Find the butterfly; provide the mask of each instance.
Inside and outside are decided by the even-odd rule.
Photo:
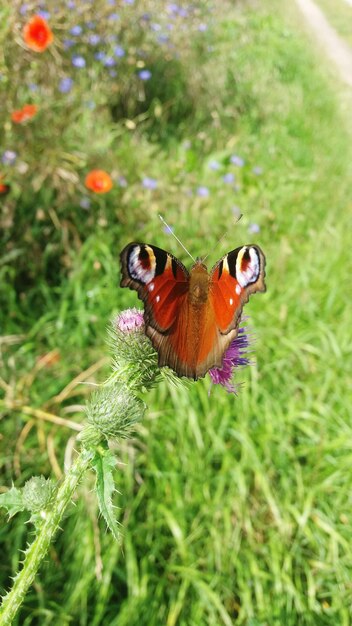
[[[221,368],[223,355],[238,333],[238,327],[243,307],[252,293],[265,291],[265,257],[258,245],[246,245],[235,249],[221,258],[209,272],[200,258],[196,260],[190,271],[173,255],[153,245],[142,243],[131,242],[123,250],[120,256],[122,272],[121,286],[136,290],[140,299],[144,302],[145,333],[150,339],[159,356],[158,361],[160,367],[168,366],[174,370],[177,375],[195,379],[201,378],[213,367]]]

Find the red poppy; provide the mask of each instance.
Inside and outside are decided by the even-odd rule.
[[[12,112],[11,117],[12,121],[15,123],[22,123],[30,119],[37,113],[38,107],[34,104],[27,104],[22,107],[22,109],[16,110]]]
[[[105,193],[111,190],[113,183],[111,178],[109,174],[102,170],[91,170],[87,175],[85,180],[85,184],[87,188],[96,193]]]
[[[53,42],[54,36],[46,20],[39,15],[35,15],[26,23],[23,29],[23,38],[28,47],[35,52],[42,52]]]
[[[6,195],[10,190],[10,186],[2,182],[4,177],[0,176],[0,196]]]

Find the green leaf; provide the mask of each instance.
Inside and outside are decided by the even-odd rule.
[[[114,481],[112,471],[116,464],[115,458],[108,448],[104,448],[101,444],[97,449],[92,462],[92,466],[96,473],[96,489],[100,511],[104,518],[108,527],[116,540],[120,540],[120,535],[118,527],[118,523],[115,518],[112,501],[112,495],[115,490]]]
[[[0,506],[7,509],[10,518],[19,512],[23,511],[26,508],[23,502],[23,498],[22,491],[14,487],[13,487],[8,491],[0,495]]]

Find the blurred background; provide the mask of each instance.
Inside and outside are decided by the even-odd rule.
[[[210,383],[210,379],[174,386],[165,381],[144,397],[149,409],[133,439],[117,448],[115,511],[122,525],[122,543],[116,544],[98,513],[91,475],[85,479],[16,622],[21,625],[198,626],[347,625],[351,623],[352,587],[352,506],[351,328],[349,311],[352,153],[350,113],[351,95],[306,28],[298,8],[287,0],[190,1],[138,0],[49,0],[38,2],[12,0],[0,7],[0,451],[1,491],[39,474],[60,479],[74,456],[75,440],[91,388],[88,383],[103,381],[110,371],[105,329],[114,313],[137,303],[136,294],[120,287],[119,251],[131,240],[145,241],[170,251],[189,267],[189,259],[157,217],[161,213],[194,257],[209,253],[209,268],[230,249],[252,242],[261,246],[267,258],[267,293],[253,297],[245,310],[253,340],[250,366],[236,373],[238,396]],[[0,590],[8,589],[33,531],[24,513],[9,520],[0,512]],[[352,8],[343,0],[335,0],[333,14],[327,0],[318,3],[346,43],[351,43]]]

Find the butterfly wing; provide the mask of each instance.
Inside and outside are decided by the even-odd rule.
[[[185,303],[189,287],[189,274],[186,268],[173,256],[160,248],[148,244],[136,243],[130,243],[124,249],[121,254],[122,275],[121,286],[136,290],[145,307],[144,314],[146,333],[151,339],[154,347],[159,352],[159,365],[169,365],[174,368],[174,362],[170,363],[170,354],[172,350],[169,338],[175,334],[179,312]]]
[[[226,255],[212,268],[211,275],[210,301],[215,315],[216,324],[221,334],[227,336],[231,331],[237,330],[231,340],[236,337],[239,322],[244,304],[248,301],[250,295],[258,291],[265,292],[265,256],[259,247],[255,245],[246,245],[233,250]]]

